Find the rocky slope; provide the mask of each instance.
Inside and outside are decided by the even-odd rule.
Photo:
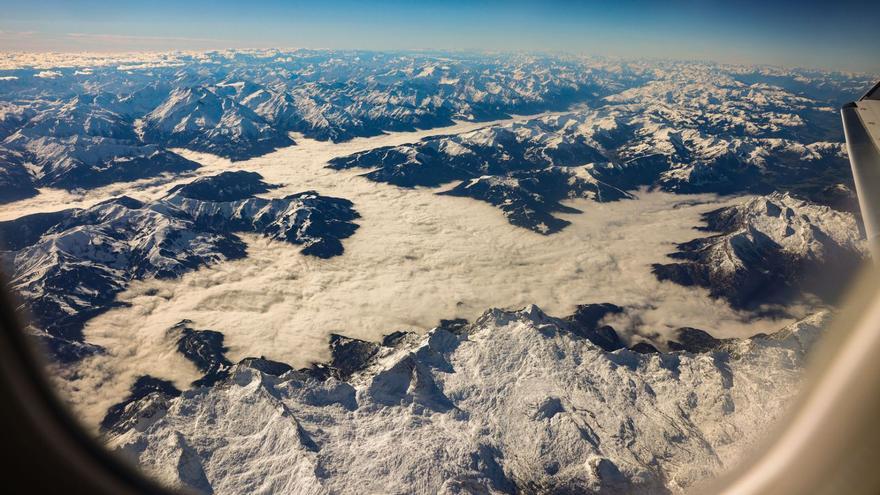
[[[252,196],[271,187],[258,174],[246,172],[226,172],[219,175],[200,179],[173,189],[164,199],[147,203],[126,197],[115,198],[88,208],[25,216],[15,220],[0,223],[0,249],[6,272],[10,274],[10,286],[22,300],[23,307],[32,317],[35,326],[47,336],[52,349],[60,360],[78,359],[80,353],[67,353],[72,342],[82,342],[82,326],[89,319],[113,306],[115,297],[132,280],[155,277],[171,278],[205,265],[245,256],[245,245],[234,232],[251,232],[303,246],[303,254],[329,258],[342,253],[341,240],[351,235],[358,226],[351,222],[358,217],[348,200],[317,195],[313,192],[298,193],[277,199],[264,199]]]
[[[517,312],[489,310],[472,325],[448,322],[423,336],[396,332],[379,345],[336,336],[331,343],[333,362],[300,371],[261,359],[245,359],[212,385],[180,392],[146,376],[135,385],[132,397],[112,409],[103,425],[107,443],[168,484],[207,493],[269,492],[280,493],[484,493],[547,492],[657,493],[678,492],[735,463],[739,452],[760,437],[797,390],[803,358],[829,317],[820,313],[773,334],[744,339],[714,340],[690,328],[679,332],[680,342],[668,343],[676,352],[641,354],[624,348],[609,353],[583,336],[578,321],[591,325],[613,306],[586,308],[568,321],[549,317],[534,306]]]
[[[808,291],[832,302],[848,284],[867,255],[866,246],[856,216],[802,200],[786,193],[774,193],[767,196],[758,197],[738,205],[713,211],[704,215],[705,230],[720,233],[678,245],[678,251],[670,255],[681,262],[654,265],[653,270],[659,279],[672,281],[685,285],[697,285],[709,288],[713,296],[726,298],[733,306],[751,308],[776,302],[786,302]]]

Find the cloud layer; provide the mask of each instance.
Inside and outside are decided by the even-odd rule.
[[[704,328],[719,336],[747,335],[777,329],[788,321],[751,318],[707,297],[707,291],[658,282],[650,273],[650,264],[663,260],[674,244],[694,238],[701,213],[741,199],[640,192],[638,200],[599,204],[584,200],[569,203],[585,213],[565,216],[573,225],[549,238],[509,225],[497,209],[471,199],[436,195],[436,189],[405,189],[364,180],[356,170],[339,172],[323,168],[329,158],[369,147],[397,144],[429,133],[397,133],[338,145],[298,139],[299,144],[250,161],[233,163],[208,155],[185,152],[186,156],[204,164],[203,174],[230,168],[257,171],[270,182],[285,184],[272,197],[310,189],[352,200],[362,216],[357,234],[345,242],[345,255],[325,260],[300,255],[296,246],[247,235],[249,257],[192,272],[177,280],[135,282],[119,299],[130,304],[94,319],[86,328],[86,339],[106,347],[109,353],[85,360],[75,372],[78,378],[62,384],[81,416],[94,425],[109,405],[120,400],[137,375],[150,374],[175,381],[181,388],[198,377],[198,371],[175,352],[176,337],[166,330],[181,319],[192,319],[195,327],[224,332],[232,361],[248,356],[263,356],[301,366],[328,358],[327,336],[334,332],[370,340],[395,330],[424,331],[445,317],[474,318],[490,307],[520,307],[534,302],[551,314],[564,316],[581,303],[609,302],[633,308],[613,323],[631,334],[661,334],[680,325]],[[129,192],[138,198],[159,195],[162,188],[152,185]],[[474,128],[472,123],[453,130]]]

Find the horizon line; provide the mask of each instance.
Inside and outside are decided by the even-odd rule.
[[[724,66],[755,67],[789,70],[814,71],[829,73],[874,76],[880,76],[880,69],[858,70],[836,69],[827,67],[792,64],[776,64],[764,62],[731,62],[710,58],[667,57],[646,55],[637,57],[621,55],[613,55],[582,51],[551,49],[513,49],[505,50],[473,48],[443,48],[427,47],[382,49],[374,48],[341,48],[298,46],[294,47],[270,46],[230,46],[228,47],[206,48],[107,50],[84,49],[78,50],[7,50],[0,46],[0,56],[27,55],[31,56],[48,55],[57,55],[83,56],[87,55],[102,56],[108,58],[136,55],[164,55],[177,54],[186,55],[231,52],[270,52],[293,53],[299,51],[367,53],[450,53],[480,55],[545,55],[558,57],[567,56],[591,59],[604,59],[617,61],[640,62],[695,63]],[[29,65],[23,64],[17,67],[0,67],[0,71],[21,70],[32,68],[50,68],[83,67],[91,64],[75,65]],[[88,35],[92,37],[96,36],[108,38],[137,39],[146,38],[142,36],[108,35]],[[81,37],[82,33],[67,33],[71,37]],[[163,37],[150,37],[150,39],[172,39]]]

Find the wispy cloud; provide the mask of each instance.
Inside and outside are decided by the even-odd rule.
[[[57,71],[42,71],[34,75],[34,77],[46,79],[54,79],[62,76],[62,73]]]
[[[168,42],[192,42],[215,43],[230,43],[229,39],[191,37],[173,36],[158,36],[128,35],[104,33],[66,33],[66,37],[78,40],[84,40],[106,42],[157,42],[161,43]]]
[[[0,30],[0,39],[12,39],[32,37],[40,33],[36,31],[10,31]]]

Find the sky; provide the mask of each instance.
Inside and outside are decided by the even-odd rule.
[[[100,52],[272,48],[431,49],[562,52],[603,56],[714,60],[722,62],[782,65],[880,73],[880,57],[877,53],[878,12],[873,2],[848,0],[786,2],[771,0],[672,0],[653,2],[629,0],[595,1],[458,0],[426,2],[395,0],[358,1],[204,0],[87,0],[0,0],[0,51],[96,51]]]

